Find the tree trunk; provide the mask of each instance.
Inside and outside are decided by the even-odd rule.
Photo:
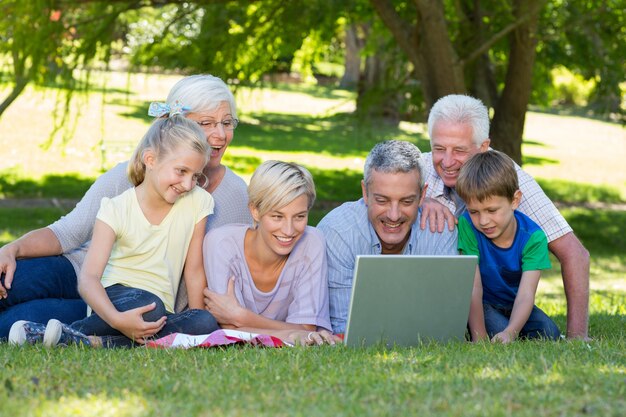
[[[403,97],[398,93],[400,80],[403,79],[402,66],[403,61],[399,56],[399,49],[393,45],[389,45],[386,39],[382,38],[368,40],[377,45],[376,54],[366,57],[364,70],[360,77],[358,88],[357,105],[357,113],[363,120],[382,120],[390,125],[398,125],[400,118],[400,109]],[[377,36],[370,33],[368,36]]]
[[[358,83],[361,70],[361,59],[360,52],[362,48],[362,42],[358,37],[357,26],[354,24],[346,28],[345,33],[345,44],[346,48],[345,53],[345,65],[344,73],[340,81],[339,86],[341,88],[351,89],[356,87]]]
[[[494,68],[488,52],[484,52],[474,60],[465,63],[464,68],[465,82],[468,87],[468,93],[474,97],[479,98],[486,106],[491,108],[497,103],[498,95],[497,84],[494,72]],[[462,34],[457,42],[459,49],[458,54],[461,56],[467,56],[471,54],[477,45],[482,45],[487,41],[485,23],[485,14],[481,1],[476,1],[471,4],[465,3],[459,4],[458,10],[458,14],[463,16],[461,22],[465,29],[462,29]]]
[[[15,84],[12,90],[9,94],[0,105],[0,118],[1,118],[6,109],[10,106],[21,93],[27,85],[27,81],[21,77]]]
[[[543,0],[514,0],[514,12],[517,19],[526,19],[509,35],[510,45],[510,51],[504,88],[495,110],[491,130],[491,143],[493,147],[504,152],[521,165],[522,161],[521,147],[527,106],[530,98],[532,82],[532,71],[536,55],[536,32],[540,10],[543,5]]]
[[[438,98],[453,93],[466,94],[466,89],[463,74],[463,65],[459,60],[449,36],[442,1],[414,0],[417,11],[417,22],[409,25],[398,13],[390,0],[370,0],[380,18],[395,38],[398,45],[407,56],[414,67],[420,83],[425,102],[426,108],[430,108]]]
[[[450,94],[466,94],[466,89],[462,66],[449,36],[448,29],[444,14],[443,2],[428,0],[415,0],[418,13],[420,38],[419,49],[420,59],[425,68],[422,81],[425,95],[427,108],[431,107],[438,98]]]

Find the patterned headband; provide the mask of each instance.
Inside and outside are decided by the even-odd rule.
[[[165,116],[183,115],[185,113],[190,111],[189,107],[182,105],[177,99],[171,106],[166,103],[152,102],[149,107],[148,114],[150,116],[157,117],[157,118]]]

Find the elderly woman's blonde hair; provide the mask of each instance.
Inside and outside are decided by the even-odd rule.
[[[314,203],[316,197],[315,186],[310,172],[305,168],[297,164],[271,160],[263,163],[256,169],[251,179],[248,187],[249,205],[257,210],[260,217],[271,211],[279,209],[289,204],[301,195],[306,195],[308,200],[307,210],[310,210]]]

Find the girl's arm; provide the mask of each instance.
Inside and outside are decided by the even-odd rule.
[[[255,313],[241,306],[236,299],[234,287],[234,277],[230,277],[226,294],[219,294],[208,289],[203,290],[205,297],[204,302],[208,311],[212,313],[221,327],[238,329],[243,328],[253,328],[262,333],[265,330],[303,330],[314,331],[317,325],[309,324],[296,324],[270,319]]]
[[[485,325],[484,316],[482,297],[483,297],[483,289],[481,279],[480,270],[478,266],[476,266],[470,309],[469,318],[469,324],[471,339],[474,342],[486,339],[488,337]]]
[[[143,338],[151,336],[158,332],[165,323],[165,316],[155,322],[144,322],[142,314],[153,309],[154,304],[122,312],[119,312],[111,302],[101,282],[101,278],[111,253],[112,248],[115,241],[115,234],[112,228],[100,220],[96,220],[93,233],[93,237],[80,273],[78,283],[78,289],[81,296],[98,315],[107,323],[121,332],[128,337],[138,342],[143,342]]]
[[[207,217],[205,217],[195,225],[191,240],[189,246],[183,271],[183,277],[188,293],[188,301],[190,309],[204,309],[203,291],[207,286],[203,264],[202,253],[202,247]]]
[[[499,341],[503,343],[508,343],[514,341],[523,327],[526,323],[534,306],[535,295],[541,274],[540,270],[523,271],[517,294],[514,303],[508,326],[504,330],[493,337],[491,341]]]

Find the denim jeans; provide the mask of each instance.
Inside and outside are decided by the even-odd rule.
[[[552,340],[557,340],[560,336],[560,331],[556,325],[542,310],[534,305],[530,315],[520,332],[519,337],[528,339],[537,338],[542,338]],[[512,310],[512,306],[500,306],[483,303],[484,317],[487,332],[490,338],[502,331],[508,326]]]
[[[106,288],[107,295],[117,310],[121,312],[148,305],[154,302],[156,305],[155,309],[143,314],[144,321],[156,321],[163,316],[167,316],[166,325],[153,338],[159,338],[177,332],[195,335],[210,333],[220,328],[212,314],[205,310],[198,309],[188,310],[175,314],[167,312],[161,298],[147,291],[117,284]],[[112,327],[96,314],[92,313],[89,317],[71,323],[72,328],[87,335],[102,336],[103,347],[130,347],[136,344],[119,331]]]
[[[43,257],[17,260],[15,273],[11,288],[6,299],[0,300],[0,340],[6,339],[11,325],[18,320],[27,320],[45,324],[50,318],[55,318],[65,322],[71,322],[86,316],[86,305],[81,299],[77,289],[77,279],[74,268],[68,259],[62,256]],[[1,274],[0,280],[4,286],[4,274]]]

